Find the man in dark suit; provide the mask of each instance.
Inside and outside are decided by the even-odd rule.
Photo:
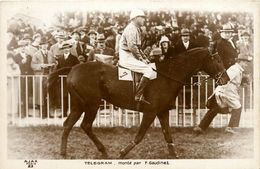
[[[80,37],[81,42],[82,42],[86,45],[89,40],[89,37],[87,35],[88,30],[86,28],[82,28],[80,31],[81,36]]]
[[[57,56],[57,61],[58,63],[56,68],[59,69],[65,67],[71,67],[75,65],[80,63],[77,57],[71,54],[70,51],[72,47],[72,45],[67,43],[64,43],[61,48],[62,51],[63,49],[63,55],[58,57]]]
[[[193,48],[197,47],[196,43],[195,42],[190,40],[190,33],[189,29],[184,28],[184,29],[181,30],[181,39],[178,39],[180,40],[176,43],[175,48],[175,55],[177,55],[186,51]]]
[[[72,55],[76,56],[81,63],[87,62],[86,61],[86,45],[82,42],[80,40],[80,36],[81,36],[79,32],[75,31],[71,34],[72,39],[68,41],[72,44],[71,53]]]
[[[178,41],[175,46],[175,50],[174,55],[175,57],[179,57],[178,55],[184,52],[185,52],[190,49],[197,47],[197,44],[193,41],[191,39],[190,34],[190,30],[186,28],[183,28],[181,31],[181,37]],[[180,92],[178,96],[179,98],[179,105],[184,104],[183,101],[183,96],[186,96],[185,97],[185,101],[186,99],[185,106],[186,106],[190,107],[191,103],[191,91],[190,89],[186,89],[185,91],[185,95],[184,95],[182,89]]]
[[[72,47],[72,45],[68,43],[64,43],[61,48],[62,51],[63,49],[63,55],[57,57],[57,66],[56,68],[58,69],[66,67],[73,67],[75,65],[80,63],[77,57],[71,54],[70,51]],[[66,80],[67,79],[63,79],[63,105],[64,107],[63,112],[63,116],[65,117],[67,116],[68,104],[68,95],[66,83],[65,84]],[[58,90],[54,92],[58,93],[55,95],[59,97],[57,98],[60,98],[61,91]],[[55,101],[60,102],[57,104],[60,104],[61,106],[60,99],[55,99]],[[60,84],[59,82],[58,86]]]
[[[215,50],[217,51],[220,56],[223,62],[225,69],[227,69],[232,65],[234,64],[236,59],[238,56],[237,49],[235,45],[231,39],[232,37],[233,30],[230,25],[226,24],[227,25],[223,25],[223,29],[221,30],[220,31],[221,38],[218,40],[215,46]]]
[[[28,44],[27,41],[23,40],[20,40],[18,43],[18,47],[19,53],[14,56],[14,61],[18,64],[20,69],[21,75],[32,75],[34,74],[33,70],[31,66],[32,56],[28,55],[26,52],[26,48]],[[25,117],[28,116],[29,110],[28,111],[29,101],[32,96],[32,77],[22,76],[20,78],[21,88],[20,92],[21,96],[21,117]],[[26,96],[28,96],[28,99],[26,99]]]
[[[103,34],[99,34],[97,37],[97,47],[94,49],[90,50],[89,54],[88,61],[100,61],[105,63],[114,64],[113,62],[118,58],[115,58],[115,51],[111,48],[106,46],[105,40],[106,40],[104,35]],[[97,55],[100,54],[102,55]]]

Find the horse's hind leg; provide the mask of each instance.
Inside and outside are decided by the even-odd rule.
[[[92,105],[90,109],[86,110],[83,121],[82,120],[81,127],[92,141],[93,141],[97,148],[102,154],[102,158],[107,158],[108,156],[106,150],[104,146],[101,142],[96,136],[93,132],[92,130],[92,126],[93,122],[95,119],[97,113],[98,107],[99,109],[99,104],[96,106]]]
[[[68,137],[71,130],[74,125],[78,120],[83,112],[80,110],[80,106],[79,106],[76,104],[72,104],[71,111],[71,112],[65,121],[63,125],[64,129],[63,130],[62,138],[61,149],[61,154],[62,156],[66,156],[66,152],[67,144]]]
[[[156,114],[151,112],[152,113],[145,113],[143,116],[143,118],[141,124],[139,128],[139,130],[134,140],[129,143],[125,148],[120,151],[120,157],[118,158],[123,158],[138,144],[139,144],[145,135],[146,131],[147,131],[151,124],[154,120],[156,116]]]
[[[158,114],[157,116],[160,122],[163,134],[165,139],[167,143],[168,148],[170,156],[173,158],[178,158],[177,154],[176,154],[172,138],[170,133],[169,120],[169,111],[165,112],[163,112]]]

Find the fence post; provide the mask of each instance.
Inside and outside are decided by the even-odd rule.
[[[186,97],[185,99],[186,95],[186,87],[184,84],[183,89],[183,105],[182,120],[183,124],[181,125],[184,127],[186,127],[185,122],[186,124],[186,119],[185,121],[186,115],[186,111],[185,113],[186,109]]]
[[[193,77],[191,77],[191,85],[190,86],[191,90],[190,94],[191,92],[190,96],[191,94],[190,99],[191,106],[190,109],[190,118],[191,116],[190,126],[194,126],[194,120],[193,119],[194,113],[193,98]]]
[[[202,121],[201,120],[201,116],[200,103],[200,76],[198,76],[198,122]]]

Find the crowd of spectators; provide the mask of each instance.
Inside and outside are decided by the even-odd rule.
[[[81,12],[71,12],[56,14],[55,17],[57,21],[56,24],[50,27],[38,27],[27,21],[20,18],[11,18],[8,22],[8,30],[9,40],[7,45],[8,55],[8,60],[13,59],[13,61],[8,62],[9,74],[12,74],[12,69],[16,70],[17,66],[12,65],[18,64],[20,75],[46,75],[56,69],[90,61],[104,61],[108,63],[116,65],[118,61],[118,46],[120,37],[125,27],[129,21],[130,11],[112,12],[100,12],[96,11],[85,14]],[[141,27],[142,37],[142,49],[148,56],[153,48],[160,47],[162,40],[169,41],[169,46],[177,51],[179,50],[179,41],[183,40],[181,35],[188,35],[191,42],[194,43],[194,47],[206,47],[213,51],[214,45],[220,37],[220,31],[224,24],[229,24],[234,31],[232,35],[232,40],[236,47],[238,53],[243,52],[245,46],[240,44],[247,43],[246,48],[250,50],[250,55],[253,56],[253,17],[250,13],[236,12],[208,12],[172,11],[145,11],[147,17],[146,18],[145,26]],[[25,85],[25,79],[21,79],[22,88],[28,87],[29,97],[32,96],[32,85]],[[43,105],[40,98],[35,101],[38,106]],[[39,81],[35,88],[38,89]],[[14,71],[16,76],[18,71]],[[26,79],[31,83],[31,79]]]

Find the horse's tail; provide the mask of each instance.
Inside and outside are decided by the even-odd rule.
[[[59,105],[60,96],[61,80],[60,75],[68,75],[72,68],[70,67],[66,67],[64,68],[58,69],[58,70],[53,72],[50,74],[49,75],[47,83],[47,89],[49,94],[50,104],[53,107],[55,107]],[[66,83],[65,79],[64,82]],[[63,91],[66,92],[68,91]]]

